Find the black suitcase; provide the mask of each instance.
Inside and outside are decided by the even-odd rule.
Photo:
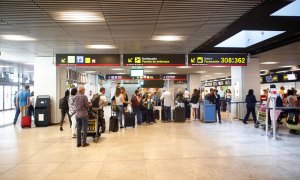
[[[225,100],[221,100],[221,105],[220,109],[222,112],[226,112],[226,110],[227,104]]]
[[[186,105],[185,110],[185,117],[186,119],[190,119],[191,113],[191,107],[188,103],[188,105]]]
[[[133,112],[125,112],[124,115],[124,126],[125,128],[129,126],[132,126],[134,129],[135,125],[135,115],[137,115]]]
[[[110,117],[109,126],[109,131],[112,132],[117,132],[119,128],[119,124],[118,119],[116,116],[112,116]]]
[[[177,122],[185,122],[185,108],[180,107],[176,107],[173,112],[174,116],[174,121]]]
[[[159,120],[160,119],[159,115],[160,117],[160,113],[158,109],[154,110],[154,116],[155,120]]]

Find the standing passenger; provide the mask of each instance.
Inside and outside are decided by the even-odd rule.
[[[15,110],[16,110],[13,124],[15,125],[18,119],[20,113],[19,100],[19,93],[21,92],[15,92],[14,101]]]
[[[163,122],[171,122],[171,114],[172,98],[171,93],[165,89],[163,89],[163,93],[161,97],[160,96],[160,100],[164,100],[164,114],[165,118]]]
[[[227,105],[226,104],[227,109],[226,107],[227,114],[227,118],[229,118],[228,121],[229,122],[231,123],[231,118],[232,120],[231,113],[231,104],[232,96],[231,91],[232,90],[228,89],[227,88],[225,96],[225,100]]]
[[[221,119],[220,104],[221,106],[220,101],[220,95],[218,94],[218,90],[215,89],[214,92],[215,98],[215,102],[214,103],[216,106],[216,111],[219,121],[219,123],[221,123]]]
[[[246,124],[247,124],[247,121],[249,117],[249,116],[251,112],[254,120],[254,124],[256,124],[257,119],[255,109],[256,104],[257,100],[256,102],[256,97],[255,97],[253,89],[250,89],[248,92],[248,96],[247,94],[246,98],[245,102],[246,100],[247,113],[244,118],[243,123]]]
[[[77,93],[77,88],[72,88],[70,97],[69,98],[68,102],[69,108],[69,112],[71,119],[72,122],[71,125],[72,123],[71,127],[72,137],[75,138],[76,138],[76,112],[75,108],[74,99]]]
[[[63,99],[61,100],[63,101],[60,101],[61,117],[60,127],[60,131],[63,131],[63,124],[66,113],[67,114],[70,124],[70,128],[72,123],[71,118],[69,112],[68,101],[70,93],[69,90],[66,90],[65,93],[65,95]]]
[[[141,98],[139,90],[135,90],[135,95],[131,98],[131,102],[133,110],[133,111],[136,115],[137,119],[137,124],[140,125],[142,124],[142,116],[140,106]]]
[[[118,111],[117,109],[117,116],[119,121],[120,127],[120,128],[124,128],[123,123],[124,105],[123,107],[124,104],[128,104],[127,100],[126,102],[123,95],[122,93],[121,95],[121,90],[120,88],[116,88],[115,97],[115,99]]]
[[[192,117],[194,120],[195,122],[199,117],[198,118],[199,114],[198,116],[199,101],[200,97],[198,93],[198,90],[196,89],[194,89],[193,92],[190,103],[191,103],[192,109]]]
[[[85,147],[90,145],[86,142],[87,135],[88,117],[88,109],[91,105],[88,101],[88,99],[86,95],[84,95],[85,93],[85,88],[82,86],[81,85],[78,89],[79,94],[77,94],[74,98],[74,102],[76,114],[77,130],[77,147],[81,147],[79,146]],[[81,130],[82,132],[82,144],[81,141]]]

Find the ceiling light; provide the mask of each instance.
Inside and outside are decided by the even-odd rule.
[[[98,71],[85,71],[85,73],[96,73]]]
[[[85,48],[92,49],[112,49],[117,48],[113,45],[102,45],[98,44],[100,45],[86,45]]]
[[[23,63],[26,65],[34,65],[34,63]]]
[[[145,66],[144,68],[152,69],[157,68],[159,67],[155,66]]]
[[[220,75],[224,73],[222,73],[215,73],[213,74]]]
[[[294,66],[292,66],[278,66],[281,68],[290,68]]]
[[[110,70],[117,71],[121,71],[125,69],[119,68],[114,68]]]
[[[300,6],[300,0],[296,0],[292,2],[286,6],[277,11],[270,15],[273,16],[300,16],[300,10],[299,12]]]
[[[211,75],[205,75],[203,76],[210,77],[211,77]]]
[[[289,71],[278,71],[275,73],[279,74],[280,73],[285,73]]]
[[[260,72],[265,72],[269,70],[267,70],[260,70]]]
[[[192,67],[186,66],[177,66],[179,67],[175,67],[177,68],[184,69],[188,69]]]
[[[273,31],[255,30],[243,30],[229,38],[215,46],[215,47],[228,48],[246,48],[253,45],[281,34],[285,32],[286,31]]]
[[[298,68],[299,69],[294,69],[290,71],[299,71],[300,69]]]
[[[259,64],[265,65],[278,64],[278,62],[262,62]]]
[[[197,71],[194,73],[202,73],[200,74],[205,73],[206,73],[206,71]]]
[[[182,36],[168,35],[164,35],[160,36],[156,36],[152,37],[152,40],[165,41],[178,41],[183,40],[183,37]]]
[[[13,66],[4,65],[0,65],[0,68],[8,68]]]
[[[117,72],[119,73],[115,73],[121,75],[126,74],[127,73]]]
[[[14,41],[35,41],[36,39],[26,36],[20,35],[1,35],[2,39]]]
[[[90,12],[74,11],[70,11],[68,12],[59,12],[58,14],[59,16],[57,18],[58,20],[74,22],[95,22],[104,21],[104,18],[98,13]]]
[[[169,74],[179,74],[175,72],[168,72],[170,73],[166,73]]]

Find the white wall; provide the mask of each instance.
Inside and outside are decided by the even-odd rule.
[[[201,84],[201,75],[199,74],[193,74],[189,75],[189,80],[188,82],[190,89],[189,88],[190,94],[192,94],[194,89],[199,89]]]
[[[34,62],[34,82],[35,82],[34,86],[35,92],[35,96],[42,95],[49,95],[51,99],[51,123],[55,123],[59,122],[59,120],[57,116],[58,109],[58,105],[57,94],[58,94],[57,87],[57,69],[52,57],[36,57]]]

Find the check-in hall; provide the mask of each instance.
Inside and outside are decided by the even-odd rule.
[[[235,1],[158,0],[154,1],[133,0],[127,1],[107,0],[72,1],[38,0],[34,1],[0,1],[0,179],[180,179],[299,179],[300,153],[299,118],[300,100],[299,25],[299,0]]]

